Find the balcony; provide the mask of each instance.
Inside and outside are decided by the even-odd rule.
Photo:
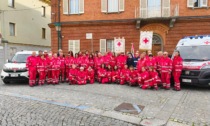
[[[155,7],[145,7],[147,8],[140,7],[136,7],[135,10],[135,18],[145,19],[154,18],[170,18],[179,16],[179,4],[174,4],[176,5],[172,5],[168,7],[160,7],[162,6],[158,7],[157,6]]]

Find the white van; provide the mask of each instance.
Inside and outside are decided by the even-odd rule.
[[[12,81],[28,81],[29,77],[28,76],[28,72],[26,68],[26,61],[27,57],[31,55],[32,53],[32,51],[19,51],[21,52],[17,52],[11,60],[7,60],[9,61],[4,65],[2,70],[1,73],[1,77],[2,81],[6,84],[10,83]]]
[[[177,50],[180,52],[181,56],[183,59],[183,70],[181,76],[181,83],[184,84],[190,85],[205,86],[210,86],[210,35],[202,35],[198,36],[189,36],[184,38],[179,41],[176,47],[176,51]]]

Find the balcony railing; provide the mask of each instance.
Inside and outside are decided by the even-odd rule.
[[[173,5],[168,8],[154,7],[149,7],[145,9],[145,8],[136,7],[135,10],[135,18],[158,18],[162,17],[163,18],[172,17],[179,16],[179,4],[175,4],[177,5]]]

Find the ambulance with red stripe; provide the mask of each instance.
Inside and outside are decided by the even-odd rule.
[[[185,37],[179,41],[176,47],[176,51],[177,50],[180,52],[181,56],[183,59],[183,70],[181,76],[181,84],[203,86],[210,86],[210,35],[201,35],[197,36],[191,36]]]

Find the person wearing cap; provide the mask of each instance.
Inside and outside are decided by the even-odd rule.
[[[69,77],[68,75],[69,85],[73,84],[77,84],[77,79],[78,71],[75,64],[72,64],[72,67],[69,71],[69,75],[68,73]]]
[[[53,58],[52,53],[49,53],[47,59],[46,57],[47,67],[47,82],[48,84],[52,84],[52,64]]]
[[[57,84],[59,84],[59,82],[60,68],[61,63],[59,59],[60,58],[58,58],[56,53],[54,53],[52,63],[52,80],[54,85]]]
[[[163,57],[160,64],[161,69],[160,70],[161,75],[161,79],[163,86],[163,88],[166,88],[164,89],[169,90],[170,88],[170,81],[172,69],[172,61],[168,56],[168,52],[164,52],[163,55]]]
[[[80,69],[77,74],[77,84],[80,85],[85,85],[87,82],[87,74],[85,70],[84,71],[84,67],[80,67]]]

